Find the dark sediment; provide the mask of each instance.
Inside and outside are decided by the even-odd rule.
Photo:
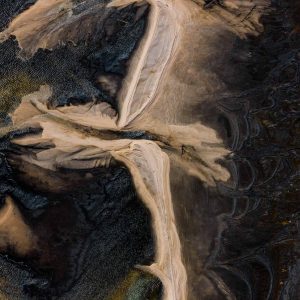
[[[101,299],[108,295],[136,264],[149,264],[153,259],[154,253],[149,214],[136,195],[128,171],[120,166],[103,169],[78,172],[67,171],[55,174],[33,170],[40,178],[43,184],[38,185],[32,176],[29,187],[23,180],[22,175],[14,177],[14,170],[8,167],[2,155],[0,191],[2,195],[9,195],[14,199],[22,213],[25,220],[38,239],[38,248],[24,257],[19,257],[14,251],[13,247],[1,254],[3,258],[13,259],[17,268],[24,269],[31,274],[18,288],[23,297],[50,297],[66,299],[73,299],[73,294],[93,297],[97,296]],[[49,187],[52,180],[57,187],[56,193],[51,191]],[[7,275],[6,280],[13,281],[11,277]],[[4,264],[2,273],[6,273]],[[18,175],[23,172],[19,170]]]
[[[0,111],[6,112],[16,107],[22,96],[37,90],[40,84],[49,84],[53,89],[54,94],[48,105],[57,106],[97,101],[106,101],[117,109],[116,95],[128,66],[128,61],[142,36],[146,25],[147,9],[145,9],[143,14],[136,18],[138,7],[132,5],[121,10],[109,9],[104,18],[92,14],[88,16],[94,23],[93,18],[99,18],[93,35],[86,40],[78,42],[76,46],[70,41],[63,46],[52,51],[46,50],[40,50],[31,58],[27,60],[20,60],[18,44],[12,38],[0,45],[0,94],[3,98]],[[29,5],[20,5],[20,0],[13,3],[5,1],[3,5],[3,11],[1,17],[2,29],[8,26],[9,21]],[[75,9],[74,14],[78,13],[87,8],[83,4]],[[113,89],[106,85],[106,80],[113,84]],[[91,1],[90,7],[95,2]]]
[[[173,190],[176,215],[188,273],[194,276],[190,289],[202,299],[298,299],[300,263],[299,258],[299,138],[299,41],[299,21],[294,4],[290,1],[273,1],[273,10],[261,19],[266,29],[260,36],[237,41],[229,61],[238,68],[234,76],[223,76],[226,83],[235,93],[227,98],[221,97],[214,102],[198,107],[201,121],[217,130],[234,154],[233,160],[227,163],[233,174],[232,186],[219,185],[217,189],[204,187],[198,182],[176,176],[181,188]],[[9,142],[2,140],[1,191],[3,195],[10,194],[17,202],[22,212],[41,240],[40,249],[49,249],[49,256],[42,252],[31,253],[25,258],[16,257],[13,252],[1,257],[2,275],[12,282],[19,282],[19,297],[60,297],[64,299],[82,298],[82,293],[89,298],[98,295],[101,300],[116,284],[120,282],[136,263],[150,263],[154,254],[149,215],[136,196],[128,172],[119,165],[106,170],[77,172],[63,170],[57,175],[45,172],[39,182],[34,174],[39,172],[33,169],[31,185],[13,170],[14,164],[7,165],[5,156]],[[146,22],[142,19],[124,28],[119,24],[109,43],[100,47],[92,41],[92,51],[88,52],[83,44],[76,47],[69,44],[52,52],[40,51],[29,61],[20,61],[12,54],[17,52],[16,42],[10,40],[0,46],[4,66],[13,66],[11,70],[2,69],[4,79],[18,71],[25,73],[36,83],[40,80],[53,86],[55,92],[50,104],[54,106],[89,101],[93,96],[110,102],[116,107],[114,97],[95,83],[96,78],[104,74],[112,75],[117,85],[126,72],[126,65],[122,57],[128,58],[138,39],[127,39],[127,33],[135,28],[134,38],[141,36]],[[129,7],[123,16],[121,11],[113,13],[132,21],[134,7]],[[52,180],[52,192],[48,191],[47,180]],[[140,134],[128,133],[129,137],[138,138]],[[8,273],[11,263],[15,273]],[[82,87],[77,86],[77,80],[82,80]],[[75,76],[76,80],[71,76],[64,76],[68,72]],[[175,167],[171,170],[173,175],[178,171]],[[238,72],[243,72],[237,80]]]
[[[5,204],[5,196],[10,195],[20,210],[25,221],[38,238],[38,248],[24,256],[18,255],[12,246],[1,253],[0,261],[1,267],[0,275],[7,283],[1,287],[2,294],[9,294],[15,299],[87,299],[96,297],[102,299],[110,294],[137,264],[150,264],[154,258],[154,243],[152,238],[150,216],[135,192],[130,175],[124,167],[117,165],[104,169],[77,172],[70,170],[63,170],[56,174],[50,171],[42,171],[29,165],[19,165],[18,149],[9,147],[11,135],[1,139],[0,146],[1,161],[0,172],[0,183],[1,205]],[[17,106],[22,96],[39,89],[40,84],[49,84],[53,89],[54,93],[48,105],[56,106],[83,103],[89,101],[106,101],[116,107],[115,97],[117,91],[112,92],[98,80],[99,76],[110,76],[110,81],[115,80],[117,89],[126,73],[128,61],[143,34],[146,23],[147,9],[139,19],[135,19],[138,7],[130,6],[121,10],[112,9],[103,23],[98,24],[97,34],[87,41],[81,41],[76,45],[69,43],[52,51],[40,50],[29,60],[20,60],[17,42],[12,38],[0,45],[0,65],[1,125],[7,125],[10,121],[7,113]],[[1,1],[1,29],[5,28],[14,17],[36,1]],[[73,14],[78,14],[85,9],[84,4],[75,9]],[[17,132],[12,135],[23,134]]]
[[[178,183],[173,182],[175,210],[187,267],[193,279],[189,288],[193,295],[201,295],[200,299],[271,299],[299,299],[300,292],[299,229],[300,198],[299,189],[299,112],[300,83],[299,70],[300,64],[299,5],[294,1],[273,1],[272,8],[262,19],[265,31],[256,37],[249,36],[246,40],[237,40],[229,59],[240,76],[230,81],[230,76],[225,77],[226,84],[232,87],[233,95],[217,98],[198,107],[200,119],[207,125],[217,130],[234,154],[232,161],[227,161],[233,175],[230,187],[220,184],[217,189],[207,188],[196,182],[186,187],[190,191],[187,195],[182,187],[190,181],[179,177],[180,186],[177,190]],[[240,78],[248,78],[246,82],[240,82]],[[195,205],[197,194],[199,202]],[[174,174],[179,171],[174,167]]]

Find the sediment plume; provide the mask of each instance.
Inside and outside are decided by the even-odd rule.
[[[18,145],[27,147],[26,153],[20,155],[22,160],[46,169],[57,171],[61,168],[78,169],[86,169],[109,165],[112,158],[125,164],[131,173],[139,195],[149,209],[153,220],[153,227],[156,238],[157,261],[147,269],[160,278],[164,285],[166,299],[186,299],[186,273],[181,260],[181,248],[175,221],[170,191],[169,176],[169,156],[159,146],[165,146],[162,141],[134,141],[130,139],[104,140],[96,135],[88,135],[83,129],[88,124],[84,123],[81,131],[75,128],[83,123],[79,120],[68,117],[68,114],[60,114],[47,109],[41,102],[37,105],[34,92],[32,103],[32,110],[36,114],[24,122],[22,126],[42,128],[42,133],[16,138],[11,141]],[[225,149],[221,147],[220,142],[212,130],[199,124],[192,127],[171,126],[166,129],[169,133],[167,137],[161,135],[166,141],[165,148],[172,147],[172,156],[175,161],[179,162],[187,172],[213,185],[215,178],[224,180],[228,179],[228,173],[214,161],[228,153]],[[90,118],[91,123],[87,128],[99,129]],[[193,159],[198,156],[205,159],[205,163]],[[52,146],[48,149],[41,149],[44,144]],[[99,113],[97,117],[100,121],[103,114]],[[29,94],[25,99],[26,105],[30,96]],[[48,89],[43,86],[40,91]],[[105,116],[102,124],[107,121]],[[186,148],[182,154],[182,147]],[[190,136],[185,136],[188,131]],[[199,141],[200,136],[204,138]],[[85,117],[84,113],[81,117]]]
[[[229,173],[218,161],[230,154],[215,130],[200,123],[194,108],[200,102],[208,99],[207,95],[211,92],[220,94],[228,92],[228,87],[222,78],[217,76],[215,72],[207,72],[209,61],[217,52],[210,52],[218,41],[219,36],[225,37],[224,53],[230,51],[234,38],[257,29],[247,24],[238,28],[208,14],[202,7],[191,1],[179,0],[149,0],[150,10],[147,29],[134,54],[130,61],[129,69],[120,90],[117,94],[118,104],[118,112],[105,102],[91,102],[84,104],[56,107],[49,107],[48,102],[52,95],[51,87],[47,85],[41,86],[40,90],[23,97],[21,104],[12,115],[13,125],[19,129],[33,128],[40,129],[40,133],[32,133],[14,138],[10,141],[21,149],[19,156],[25,162],[50,170],[58,172],[62,169],[91,169],[110,165],[112,159],[123,163],[131,173],[138,194],[151,213],[156,244],[155,262],[149,266],[138,266],[158,277],[163,282],[164,300],[179,300],[192,299],[188,290],[189,278],[182,255],[182,247],[178,232],[173,206],[170,182],[170,163],[175,164],[187,173],[207,185],[214,186],[217,181],[227,181],[230,177]],[[70,1],[63,0],[39,1],[15,18],[1,35],[2,41],[12,35],[16,37],[20,47],[28,58],[34,55],[39,48],[52,50],[69,41],[76,43],[81,40],[86,40],[92,33],[100,10],[121,8],[137,2],[118,0],[108,3],[91,1],[92,5],[87,10],[77,14],[73,13],[74,4]],[[152,138],[137,140],[130,138],[103,138],[107,131],[111,134],[127,133],[131,131],[144,131]],[[192,53],[184,53],[184,48],[189,44],[195,43]],[[92,24],[81,23],[93,13]],[[82,30],[73,24],[80,24],[86,29]],[[207,37],[209,38],[205,45],[200,41]],[[197,86],[198,79],[206,84]],[[229,67],[225,64],[224,69],[230,73]],[[23,244],[24,252],[30,246]],[[224,59],[225,55],[220,55],[219,60]],[[105,18],[105,13],[101,13],[101,18]],[[12,205],[9,199],[7,205]]]

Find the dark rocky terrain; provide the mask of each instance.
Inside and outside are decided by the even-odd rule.
[[[194,283],[195,290],[201,289],[200,300],[235,299],[252,300],[269,299],[300,300],[300,195],[299,188],[300,138],[300,6],[294,1],[275,0],[261,19],[265,30],[258,35],[236,40],[235,48],[228,60],[244,69],[248,76],[231,81],[238,86],[235,96],[221,98],[215,103],[204,103],[199,109],[199,119],[207,125],[215,128],[234,155],[224,163],[230,169],[232,176],[231,181],[225,184],[221,183],[214,189],[193,181],[189,192],[176,190],[175,213],[178,219],[179,233],[184,242],[183,252],[193,266],[199,263],[201,274]],[[63,170],[58,173],[42,171],[36,167],[31,170],[32,174],[40,174],[39,180],[25,181],[21,165],[11,163],[9,157],[20,150],[10,144],[11,137],[25,133],[17,131],[0,138],[0,193],[2,206],[8,194],[13,198],[26,221],[39,238],[39,249],[21,257],[12,247],[0,254],[0,292],[13,299],[107,299],[118,286],[127,290],[132,286],[139,286],[138,298],[125,299],[160,299],[161,285],[158,279],[132,270],[136,264],[152,263],[155,253],[150,214],[136,194],[131,176],[125,167],[116,163],[107,169],[75,171]],[[116,94],[96,79],[103,74],[113,81],[118,89],[126,73],[129,59],[144,32],[148,10],[136,21],[136,6],[129,6],[121,10],[112,10],[105,22],[99,25],[99,29],[94,37],[75,46],[71,43],[52,51],[40,50],[29,60],[20,60],[17,42],[12,38],[0,45],[0,121],[3,125],[11,123],[8,113],[15,108],[23,96],[38,89],[40,84],[49,83],[55,90],[48,106],[57,106],[105,100],[117,109]],[[3,30],[12,18],[36,1],[0,0],[0,26]],[[222,5],[221,1],[212,1],[206,8],[213,12],[214,6]],[[49,186],[47,177],[51,179],[58,186]],[[122,293],[117,291],[114,299],[121,299]],[[197,193],[200,202],[191,201]],[[134,138],[144,133],[135,133]]]

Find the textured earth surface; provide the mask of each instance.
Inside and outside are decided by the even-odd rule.
[[[300,6],[294,1],[274,0],[260,19],[264,29],[256,36],[236,37],[231,51],[227,53],[226,64],[237,66],[231,76],[223,74],[225,84],[231,88],[231,92],[216,96],[214,101],[207,100],[195,107],[199,120],[207,126],[214,128],[233,155],[221,163],[231,172],[231,179],[214,187],[209,186],[182,173],[175,164],[171,166],[171,183],[175,215],[187,272],[192,280],[188,287],[193,299],[279,299],[300,300],[300,220],[299,163],[300,105]],[[51,171],[27,164],[17,159],[19,153],[24,150],[10,143],[11,138],[29,132],[13,131],[0,137],[0,204],[3,209],[10,195],[25,221],[39,239],[39,248],[23,254],[13,247],[6,247],[0,254],[0,299],[131,299],[160,299],[162,295],[162,284],[157,278],[134,267],[154,262],[155,248],[150,215],[137,194],[131,175],[124,165],[114,162],[107,168]],[[12,37],[0,44],[0,125],[4,127],[11,124],[10,113],[18,106],[22,97],[39,89],[40,84],[52,85],[54,93],[48,103],[49,107],[105,101],[118,109],[116,95],[127,72],[129,61],[145,31],[149,9],[147,5],[142,8],[131,5],[120,10],[111,9],[106,18],[99,22],[94,35],[86,41],[79,41],[76,45],[68,43],[53,50],[40,50],[28,60],[22,59],[17,41]],[[11,20],[36,1],[1,1],[0,26],[4,30]],[[226,9],[221,1],[199,1],[199,5],[213,15],[219,9]],[[121,133],[130,139],[154,139],[151,135],[142,131]],[[209,65],[222,75],[222,61],[214,54]],[[94,6],[96,0],[78,6],[77,14]],[[72,1],[80,5],[84,1]]]

